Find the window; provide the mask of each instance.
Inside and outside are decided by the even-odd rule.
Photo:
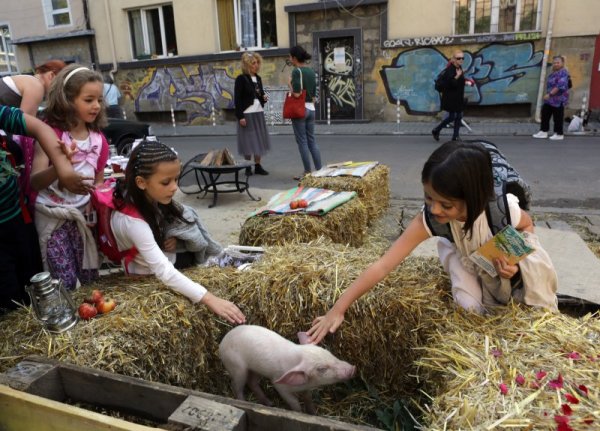
[[[10,32],[7,25],[0,25],[0,75],[9,75],[18,71],[13,46],[11,42]]]
[[[157,56],[162,57],[169,55],[177,55],[177,47],[174,20],[173,9],[172,5],[164,5],[162,6],[145,8],[128,11],[128,17],[134,58],[141,59],[145,59]]]
[[[268,48],[277,46],[275,0],[217,0],[218,22],[219,26],[220,46],[222,51],[234,50],[238,48]]]
[[[471,34],[512,32],[538,30],[541,11],[541,2],[537,0],[455,0],[455,34]]]
[[[45,13],[46,22],[48,27],[62,26],[71,24],[71,20],[69,4],[68,0],[42,0],[43,4],[43,8]]]

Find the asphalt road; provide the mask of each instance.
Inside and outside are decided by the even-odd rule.
[[[590,210],[596,214],[600,208],[600,143],[598,137],[568,137],[562,142],[510,136],[488,138],[496,144],[515,167],[532,187],[534,207],[552,207],[570,209],[574,212],[585,212]],[[391,168],[391,184],[392,198],[419,201],[423,198],[420,182],[420,171],[425,160],[438,144],[429,136],[351,136],[317,135],[317,141],[321,150],[323,162],[328,163],[350,160],[356,161],[377,160]],[[302,172],[302,165],[294,137],[289,135],[271,135],[271,150],[264,158],[262,164],[271,174],[267,176],[254,176],[249,180],[252,188],[283,190],[295,186],[294,176]],[[198,136],[194,137],[165,137],[160,140],[175,148],[184,162],[195,155],[209,150],[227,147],[237,156],[236,136]]]

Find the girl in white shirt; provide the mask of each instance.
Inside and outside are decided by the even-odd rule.
[[[407,228],[382,257],[363,272],[340,297],[327,314],[316,318],[308,333],[310,342],[317,344],[329,333],[333,333],[343,322],[345,312],[353,302],[372,288],[393,270],[421,243],[433,235],[427,225],[425,218],[427,212],[440,224],[449,224],[454,244],[443,237],[438,240],[438,251],[442,265],[451,278],[453,299],[462,308],[483,314],[486,305],[506,304],[511,298],[515,301],[552,310],[557,310],[557,276],[549,257],[533,232],[533,223],[529,215],[518,206],[518,198],[510,193],[507,197],[512,226],[524,234],[526,242],[536,250],[516,265],[511,265],[503,258],[493,261],[498,276],[492,277],[471,263],[469,255],[490,239],[493,235],[486,216],[486,206],[495,199],[491,158],[487,150],[480,144],[454,141],[443,144],[434,151],[425,164],[421,176],[424,191],[426,208],[413,219]],[[510,279],[519,272],[524,285],[515,291],[511,291]]]
[[[120,251],[136,248],[138,252],[126,269],[129,274],[154,274],[170,288],[186,296],[194,303],[199,302],[204,304],[214,313],[232,323],[240,324],[245,322],[245,316],[234,303],[211,294],[206,288],[183,275],[174,267],[176,239],[165,237],[165,228],[173,219],[189,223],[183,216],[180,208],[174,204],[173,199],[178,187],[177,182],[181,168],[181,163],[175,151],[158,141],[143,141],[132,151],[125,173],[125,179],[118,181],[114,194],[114,203],[117,210],[112,213],[111,227]],[[127,206],[133,207],[142,218],[135,217],[119,211]]]

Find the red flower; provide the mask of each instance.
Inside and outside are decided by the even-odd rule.
[[[507,395],[508,393],[508,387],[505,383],[501,383],[499,386],[500,391],[502,395]]]
[[[520,386],[522,386],[525,382],[525,377],[523,375],[519,374],[518,374],[515,379],[515,382]]]
[[[548,374],[544,371],[539,370],[541,371],[537,372],[535,376],[537,380],[541,380]]]
[[[573,431],[573,430],[569,425],[569,419],[567,416],[563,416],[555,415],[554,417],[555,421],[558,425],[557,427],[557,431]]]
[[[583,421],[585,424],[590,425],[594,422],[594,419],[592,418],[585,418]]]
[[[561,374],[559,374],[557,378],[558,379],[551,380],[548,385],[551,389],[562,389],[563,387],[563,379]]]
[[[588,396],[588,390],[586,386],[584,385],[579,385],[578,388],[583,395]]]
[[[574,404],[578,404],[580,400],[571,394],[567,393],[566,392],[565,397],[569,403]]]
[[[568,404],[562,404],[561,407],[563,414],[567,416],[571,416],[573,412],[571,408]]]
[[[491,350],[491,354],[495,357],[497,358],[501,356],[503,354],[501,350],[496,348],[492,348]]]
[[[577,360],[581,359],[581,355],[578,352],[574,351],[570,353],[566,356],[570,359]]]

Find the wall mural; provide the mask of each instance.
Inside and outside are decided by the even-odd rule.
[[[179,65],[179,66],[159,68],[149,68],[142,77],[135,82],[121,83],[120,88],[126,87],[130,89],[136,112],[169,112],[172,106],[175,111],[184,111],[188,114],[187,123],[191,124],[197,119],[205,120],[211,116],[213,106],[217,112],[221,109],[234,109],[233,92],[235,77],[240,71],[231,66],[215,67],[211,65]]]
[[[465,87],[465,96],[470,104],[487,105],[535,103],[543,55],[542,50],[536,51],[533,42],[515,44],[491,44],[473,53],[464,50],[465,58],[463,66],[466,76],[476,81],[474,87]],[[389,66],[384,65],[379,72],[390,104],[396,104],[398,99],[409,114],[435,114],[440,111],[440,98],[434,87],[434,80],[438,73],[446,66],[448,59],[436,49],[427,47],[403,51],[394,58]]]

